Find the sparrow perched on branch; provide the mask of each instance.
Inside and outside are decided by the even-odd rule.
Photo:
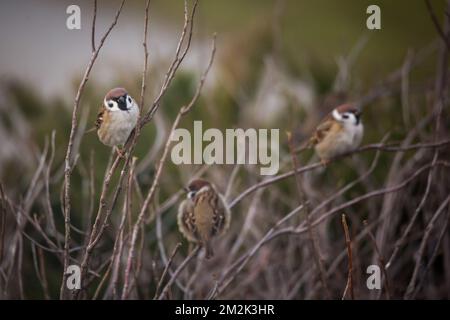
[[[178,212],[178,226],[181,233],[191,242],[197,243],[204,247],[206,252],[206,259],[213,257],[212,243],[212,239],[225,233],[229,227],[230,221],[230,212],[223,199],[212,184],[205,180],[201,179],[196,179],[191,181],[186,189],[187,193],[187,198],[180,204]]]
[[[361,112],[354,104],[343,104],[334,109],[317,127],[315,132],[308,142],[309,146],[314,146],[316,153],[324,164],[328,163],[330,159],[337,156],[356,149],[361,143],[363,135],[363,125],[360,118]]]
[[[119,155],[123,155],[119,147],[123,147],[135,126],[136,126],[139,114],[139,107],[131,96],[127,92],[124,88],[114,88],[107,93],[104,99],[103,105],[98,113],[96,123],[97,133],[100,140],[105,145],[114,147],[118,151]]]

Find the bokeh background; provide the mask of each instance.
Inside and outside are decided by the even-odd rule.
[[[289,157],[284,131],[294,131],[296,142],[301,143],[324,114],[341,102],[362,97],[417,55],[423,55],[422,62],[408,74],[410,110],[404,111],[400,91],[375,99],[365,110],[366,133],[364,143],[378,142],[389,131],[391,141],[399,141],[428,112],[426,92],[427,84],[433,83],[437,58],[437,34],[423,1],[355,0],[202,0],[195,19],[192,46],[152,123],[146,127],[137,147],[137,179],[144,192],[152,182],[155,163],[178,109],[192,97],[199,77],[209,56],[212,33],[217,32],[217,55],[199,102],[180,126],[191,129],[193,120],[203,120],[203,128],[280,128],[282,157]],[[55,133],[54,159],[51,169],[51,203],[58,225],[62,227],[60,192],[64,158],[70,127],[70,118],[77,88],[90,57],[90,38],[93,1],[76,1],[81,8],[82,30],[68,30],[66,8],[75,1],[18,1],[1,1],[0,9],[0,180],[9,198],[18,203],[25,197],[45,146]],[[104,95],[109,88],[123,86],[135,97],[139,97],[143,56],[142,41],[145,1],[127,1],[117,25],[106,42],[93,69],[81,101],[80,130],[91,128]],[[295,290],[295,283],[305,280],[295,273],[296,265],[313,266],[311,258],[294,238],[267,247],[245,273],[245,281],[221,297],[228,298],[325,298],[317,286],[317,276],[311,276],[312,282]],[[275,222],[292,209],[296,194],[294,179],[276,185],[276,191],[261,194],[236,208],[234,224],[227,240],[218,244],[219,258],[239,238],[242,242],[232,251],[235,256],[252,245]],[[172,59],[183,23],[183,2],[175,0],[151,0],[149,34],[149,70],[146,100],[148,106],[156,95],[166,70]],[[90,209],[88,180],[90,164],[96,167],[94,181],[96,200],[99,194],[110,152],[93,133],[82,136],[78,164],[73,173],[72,200],[72,223],[80,229],[86,226]],[[370,166],[374,152],[358,156],[358,166],[346,161],[333,167],[321,177],[316,201],[352,180]],[[154,277],[164,266],[151,264],[159,257],[154,225],[148,224],[145,234],[144,274],[140,283],[144,289],[136,293],[136,298],[149,298],[146,290],[155,286]],[[32,250],[29,244],[24,244],[22,263],[24,277],[22,289],[10,283],[7,297],[42,298],[43,292],[35,278]],[[195,166],[175,166],[169,162],[161,182],[158,201],[163,202],[179,190],[200,168]],[[345,249],[341,227],[338,217],[320,232],[326,264],[331,266],[338,253]],[[422,298],[449,298],[448,253],[433,270],[430,287],[417,295]],[[376,170],[367,183],[344,195],[342,201],[384,185],[394,154],[382,154]],[[363,230],[362,219],[375,220],[382,204],[373,202],[357,206],[348,212],[353,234]],[[176,229],[176,205],[172,205],[163,216],[163,227],[168,253],[177,241],[183,241],[183,255],[189,248]],[[97,19],[97,41],[110,23],[120,2],[99,0]],[[223,259],[213,261],[205,278],[197,282],[191,295],[174,293],[174,297],[203,298],[213,283],[211,273],[219,272]],[[240,172],[230,195],[231,199],[261,178],[256,167],[246,166]],[[204,173],[224,192],[234,166],[213,166]],[[51,297],[57,297],[61,272],[58,260],[48,256],[47,265]],[[414,257],[409,252],[395,270],[404,270],[403,278],[398,276],[398,286],[392,289],[394,297],[400,297],[411,271]],[[372,4],[380,5],[382,30],[366,29],[366,7]],[[338,270],[330,285],[334,298],[338,297],[346,278],[346,263],[342,261],[333,267]],[[395,207],[403,216],[398,221],[398,230],[403,230],[418,201],[412,200],[407,207]],[[293,259],[285,267],[277,265],[276,246],[287,247]],[[364,271],[361,260],[358,271],[358,297],[373,297],[364,287]],[[98,258],[110,249],[114,233],[113,229],[99,248]],[[38,196],[30,212],[39,215],[47,204]],[[446,1],[432,0],[433,5],[441,20]],[[259,212],[251,221],[245,220],[248,206]],[[415,192],[419,195],[423,193],[423,180],[417,182]],[[308,151],[300,160],[305,164],[311,156]],[[8,217],[8,228],[14,228],[14,218]],[[361,251],[370,250],[366,242],[361,244]],[[82,236],[75,232],[74,241],[81,242]],[[442,175],[440,183],[448,182],[448,175]],[[433,128],[431,124],[424,132],[430,134]],[[244,223],[253,227],[241,230]],[[117,224],[118,217],[113,216],[113,225]],[[266,274],[256,266],[265,266]]]
[[[182,67],[182,73],[166,101],[168,105],[185,100],[209,53],[209,40],[214,31],[218,33],[218,56],[207,82],[206,92],[221,99],[219,123],[213,123],[217,127],[229,125],[224,120],[242,113],[275,127],[287,112],[288,105],[292,104],[295,112],[302,112],[302,108],[316,108],[320,98],[336,89],[335,82],[341,59],[353,55],[349,82],[352,88],[352,94],[362,93],[402,65],[408,54],[430,45],[436,33],[422,1],[376,1],[382,11],[382,30],[370,31],[365,26],[367,15],[365,11],[372,1],[284,1],[278,5],[273,1],[243,1],[204,1],[198,10],[192,49]],[[90,30],[93,4],[89,1],[79,1],[82,18],[82,30],[67,30],[65,23],[67,18],[66,9],[72,1],[32,1],[2,1],[0,15],[2,26],[0,33],[0,74],[2,115],[0,163],[1,175],[7,174],[8,162],[17,165],[34,165],[22,149],[34,144],[42,146],[44,137],[55,127],[59,141],[64,141],[67,134],[66,114],[71,108],[79,80],[90,57]],[[142,2],[129,1],[120,18],[120,28],[116,28],[105,45],[91,75],[87,93],[82,102],[90,107],[89,118],[94,118],[103,93],[113,86],[126,86],[136,97],[138,93],[140,72],[142,65]],[[176,46],[183,21],[183,8],[179,1],[154,1],[151,6],[149,38],[150,54],[150,90],[154,93]],[[97,40],[113,18],[118,1],[99,1],[97,29]],[[419,76],[429,74],[434,67],[432,59],[413,72]],[[290,126],[299,126],[304,121],[298,117],[288,117]],[[444,1],[433,1],[436,10],[443,10]],[[58,121],[50,121],[49,114],[59,114]]]

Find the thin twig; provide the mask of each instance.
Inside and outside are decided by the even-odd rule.
[[[192,251],[184,260],[180,265],[175,271],[165,286],[161,293],[158,297],[158,300],[161,300],[167,295],[168,291],[173,283],[180,273],[192,259],[196,256],[199,251],[200,247],[196,246]]]
[[[134,225],[132,234],[125,273],[125,281],[121,299],[125,299],[128,295],[128,282],[130,272],[135,255],[135,246],[140,226],[144,219],[145,215],[157,189],[164,165],[166,161],[172,141],[171,138],[174,131],[177,127],[182,117],[186,115],[193,107],[199,97],[208,73],[212,65],[214,59],[216,48],[216,35],[214,35],[210,59],[208,64],[203,74],[200,79],[197,89],[193,97],[189,103],[181,108],[173,124],[162,155],[158,165],[152,185],[144,201],[137,219]]]
[[[450,140],[443,140],[443,141],[428,143],[419,143],[407,146],[394,146],[387,144],[382,143],[378,144],[372,144],[361,147],[355,150],[335,158],[331,161],[335,161],[344,157],[354,154],[371,150],[379,150],[391,152],[400,152],[407,151],[424,148],[439,148],[450,144]],[[244,191],[232,201],[229,205],[230,209],[250,194],[261,188],[266,187],[270,185],[278,182],[290,177],[294,176],[296,172],[298,173],[302,173],[313,170],[322,166],[322,163],[318,162],[305,166],[301,167],[296,170],[292,170],[286,173],[280,174],[269,179],[265,180],[250,187]]]
[[[178,250],[181,247],[181,243],[179,241],[175,247],[170,257],[169,258],[162,274],[156,288],[154,298],[155,299],[158,297],[160,289],[167,273]]]
[[[91,38],[91,44],[92,52],[94,52],[96,51],[95,46],[95,27],[96,23],[97,7],[97,0],[94,0],[93,18],[92,21]]]
[[[347,250],[348,262],[348,274],[346,287],[343,294],[342,299],[343,300],[344,300],[346,296],[348,291],[350,292],[350,296],[352,300],[354,300],[353,277],[353,268],[352,247],[352,243],[351,241],[345,214],[342,214],[341,218],[341,222],[344,230],[345,236],[345,241]]]
[[[434,262],[437,255],[438,255],[440,246],[445,235],[448,234],[448,229],[450,213],[450,206],[448,206],[447,214],[437,241],[434,248],[433,252],[430,257],[426,266],[422,273],[421,278],[421,279],[417,285],[415,290],[411,297],[414,300],[416,296],[426,279],[426,275],[430,268]]]
[[[65,158],[64,181],[63,187],[64,193],[64,206],[65,228],[64,262],[63,277],[60,289],[60,299],[64,299],[65,284],[67,277],[66,271],[68,266],[69,260],[70,238],[70,219],[71,201],[70,196],[71,178],[73,151],[74,140],[78,124],[78,112],[80,100],[92,68],[105,41],[114,27],[116,25],[124,4],[126,0],[122,0],[121,4],[112,23],[107,30],[101,39],[99,45],[92,55],[79,86],[75,99],[72,115],[71,130],[70,132],[68,145]],[[92,25],[94,28],[94,23]]]
[[[450,44],[449,40],[447,36],[444,32],[440,24],[432,6],[429,0],[424,0],[429,14],[431,18],[436,30],[443,41],[445,45],[449,50],[450,48]]]
[[[167,72],[164,79],[163,84],[157,97],[154,101],[152,105],[147,112],[140,123],[141,127],[150,121],[159,107],[161,100],[171,83],[178,69],[185,57],[190,47],[192,38],[194,17],[196,12],[196,9],[198,4],[198,0],[195,0],[190,16],[188,15],[187,0],[184,0],[184,23],[181,35],[177,46],[175,55],[174,59]],[[181,50],[182,46],[186,38],[187,35],[187,42],[185,48],[182,53]]]
[[[404,295],[404,299],[406,300],[410,299],[415,290],[416,284],[416,280],[418,276],[420,267],[422,266],[422,258],[425,252],[426,247],[428,240],[435,225],[437,221],[440,216],[444,211],[450,201],[450,196],[448,196],[441,204],[434,214],[430,220],[427,225],[418,251],[416,255],[414,269],[409,283],[406,291]]]
[[[309,214],[309,206],[305,204],[305,215],[308,226],[308,230],[309,236],[311,243],[311,249],[312,253],[316,266],[319,270],[320,281],[321,281],[326,298],[330,300],[331,296],[326,277],[326,273],[323,260],[321,256],[320,247],[318,241],[316,237],[315,229],[311,227],[311,218]],[[305,193],[302,186],[298,172],[299,165],[297,156],[295,152],[291,133],[287,132],[288,145],[292,160],[298,196],[299,197],[300,205],[304,205],[305,203]]]
[[[369,192],[361,196],[355,198],[331,209],[323,214],[321,217],[312,222],[311,226],[316,226],[332,215],[358,203],[373,197],[383,195],[387,193],[395,192],[405,187],[425,171],[435,166],[442,166],[450,168],[450,163],[443,161],[438,161],[434,164],[426,165],[417,170],[407,179],[401,183],[394,186]],[[308,227],[303,223],[296,228],[288,227],[275,231],[274,229],[262,239],[251,251],[251,252],[239,258],[237,262],[233,264],[225,274],[223,278],[229,274],[237,265],[241,264],[239,271],[243,268],[242,261],[247,262],[249,256],[253,256],[260,247],[278,237],[282,235],[286,235],[290,234],[295,235],[299,235],[307,232]],[[219,288],[215,293],[210,295],[211,298],[223,291]],[[225,287],[231,282],[229,281],[222,287]],[[310,213],[312,215],[317,208]]]
[[[242,256],[225,271],[221,277],[217,285],[214,287],[212,292],[208,295],[208,299],[212,299],[219,295],[235,278],[239,272],[243,269],[248,262],[269,239],[276,233],[277,228],[283,224],[287,221],[292,217],[304,209],[304,205],[301,205],[296,208],[290,212],[276,223],[271,229],[269,229],[262,239],[252,248],[248,252]],[[227,282],[224,281],[229,278]]]

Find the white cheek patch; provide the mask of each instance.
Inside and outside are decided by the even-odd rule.
[[[127,98],[127,109],[130,110],[134,110],[132,109],[139,110],[139,108],[135,101],[131,98],[130,97],[131,101],[130,103]]]
[[[128,96],[126,100],[127,109],[131,109],[134,103],[133,99],[129,96]]]
[[[334,119],[338,121],[342,121],[342,117],[339,112],[335,109],[334,111],[333,109],[332,115]]]
[[[118,106],[117,102],[116,102],[112,100],[106,101],[108,100],[104,100],[104,104],[105,108],[106,108],[111,111],[118,111],[120,110]],[[113,107],[111,107],[107,104],[112,103],[113,105]]]

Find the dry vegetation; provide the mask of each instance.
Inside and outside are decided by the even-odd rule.
[[[147,0],[143,18],[143,64],[140,88],[133,88],[141,107],[140,123],[129,138],[124,159],[111,152],[108,163],[93,140],[84,135],[88,122],[89,104],[80,102],[98,99],[89,87],[88,78],[109,33],[119,27],[124,0],[110,26],[98,42],[92,32],[92,55],[76,94],[71,121],[62,119],[40,150],[21,143],[20,131],[25,125],[19,116],[7,118],[18,121],[10,135],[17,134],[15,165],[3,166],[0,188],[0,298],[94,299],[450,299],[450,138],[448,57],[450,45],[449,5],[443,22],[427,0],[428,13],[436,27],[438,39],[422,51],[409,54],[402,65],[363,93],[353,94],[350,78],[352,54],[341,59],[333,90],[317,102],[322,108],[291,112],[305,123],[301,130],[278,126],[283,131],[292,131],[290,138],[282,136],[281,170],[277,176],[261,177],[256,166],[175,166],[170,163],[170,133],[182,123],[189,126],[193,119],[208,119],[210,126],[249,127],[259,120],[247,112],[263,98],[257,95],[253,103],[240,96],[226,95],[239,90],[235,82],[221,90],[213,88],[203,97],[202,90],[211,66],[216,63],[216,36],[211,36],[212,45],[209,59],[191,82],[179,69],[190,49],[198,1],[185,4],[185,19],[176,50],[154,95],[147,90],[148,72],[148,60],[152,58],[147,49],[150,4]],[[223,238],[215,242],[216,256],[205,261],[203,251],[186,243],[176,228],[176,208],[184,194],[183,185],[194,176],[206,176],[224,193],[232,212],[231,228]],[[324,110],[344,99],[356,100],[363,106],[368,142],[354,152],[335,159],[324,171],[316,170],[322,165],[312,160],[309,151],[295,152],[309,130],[307,123],[316,123]],[[73,264],[81,266],[82,290],[66,290],[64,269]],[[372,264],[381,265],[382,290],[368,290],[366,268]],[[301,85],[281,77],[287,105],[285,113],[299,107],[291,92]],[[273,41],[271,60],[268,69],[285,65],[277,41]],[[431,60],[436,68],[420,81],[414,81],[413,71]],[[276,8],[272,36],[277,39],[280,6]],[[189,97],[183,102],[172,93],[182,89]],[[383,121],[396,124],[392,133],[383,128]],[[237,112],[215,108],[229,102]],[[26,92],[24,105],[37,102]],[[254,80],[263,92],[266,83]],[[187,90],[180,86],[188,80]]]

